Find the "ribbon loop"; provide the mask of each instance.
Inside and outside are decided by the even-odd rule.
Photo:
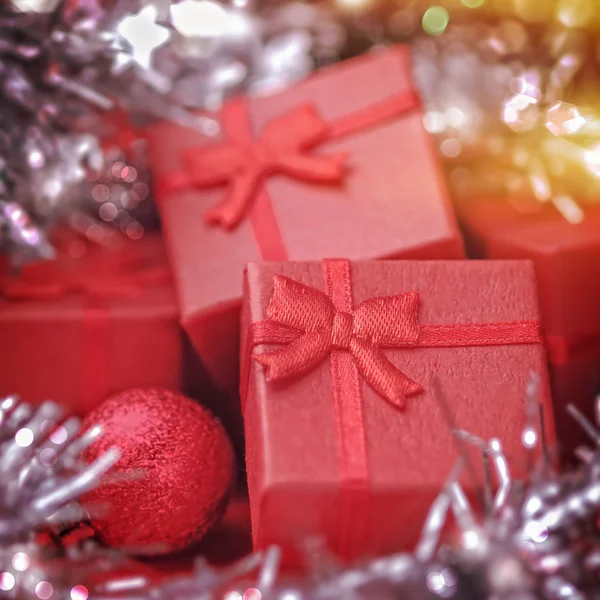
[[[305,104],[281,116],[275,118],[267,123],[259,140],[266,146],[284,153],[296,153],[300,151],[309,149],[321,143],[327,139],[329,126],[321,119],[313,105]]]
[[[328,354],[331,346],[327,329],[309,332],[292,341],[282,348],[268,353],[257,355],[256,360],[265,367],[267,378],[274,381],[287,378],[291,373],[300,374],[308,372],[320,364]]]
[[[275,275],[274,280],[274,290],[267,311],[268,316],[271,321],[309,332],[332,327],[335,311],[333,305],[327,296],[319,291],[299,283],[287,277]]]
[[[369,299],[360,304],[355,311],[356,318],[355,331],[356,335],[367,339],[371,339],[379,345],[386,347],[409,346],[417,344],[419,337],[418,310],[419,302],[419,295],[416,291],[395,296]]]

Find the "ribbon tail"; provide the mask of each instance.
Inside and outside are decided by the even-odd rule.
[[[423,387],[400,371],[384,354],[377,346],[365,340],[358,338],[354,338],[351,343],[351,351],[361,374],[376,392],[396,408],[404,409],[407,397],[423,393]]]
[[[245,215],[252,201],[257,188],[261,179],[261,172],[256,169],[247,169],[234,176],[232,185],[225,199],[221,203],[205,212],[205,220],[209,223],[223,226],[227,230],[233,229],[238,225]]]
[[[320,331],[305,333],[284,347],[271,352],[255,355],[254,358],[265,368],[266,376],[269,381],[276,381],[286,379],[309,372],[324,360],[330,350],[330,346],[328,332],[324,329]]]

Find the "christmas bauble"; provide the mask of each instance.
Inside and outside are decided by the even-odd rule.
[[[86,460],[92,461],[111,447],[118,447],[123,455],[108,476],[108,481],[82,499],[82,505],[89,511],[92,525],[102,540],[108,545],[123,549],[134,555],[159,555],[183,549],[199,539],[222,515],[234,482],[235,460],[231,444],[222,426],[209,411],[186,397],[163,389],[147,388],[130,390],[110,398],[89,414],[84,421],[84,430],[99,424],[104,432],[85,454]]]

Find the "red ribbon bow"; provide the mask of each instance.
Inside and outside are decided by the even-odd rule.
[[[206,221],[220,225],[229,230],[234,229],[247,214],[259,196],[266,178],[279,174],[310,183],[341,184],[345,173],[346,152],[329,155],[313,154],[314,149],[324,142],[345,137],[397,118],[419,106],[419,99],[412,89],[329,123],[324,122],[312,105],[303,105],[268,122],[256,138],[250,120],[248,101],[242,98],[232,100],[223,108],[221,120],[225,135],[223,141],[182,151],[181,158],[184,169],[166,174],[155,187],[164,188],[164,195],[193,186],[204,189],[226,184],[230,187],[223,201],[205,213]],[[285,260],[287,256],[267,194],[263,193],[252,223],[263,258],[271,260]],[[270,240],[266,247],[262,243],[265,239]]]
[[[273,293],[267,311],[268,320],[253,323],[249,338],[250,346],[265,343],[281,344],[283,348],[253,356],[264,366],[268,380],[282,380],[308,372],[320,363],[334,350],[343,350],[350,353],[360,374],[376,392],[397,408],[404,408],[406,398],[423,392],[423,387],[408,377],[385,356],[383,348],[452,347],[542,343],[540,324],[536,321],[441,325],[420,325],[418,321],[419,294],[415,291],[398,295],[368,299],[351,311],[337,310],[332,298],[324,293],[283,276],[275,276]],[[345,261],[324,261],[324,266],[346,264]]]
[[[309,151],[328,138],[328,126],[310,105],[302,106],[269,122],[258,137],[254,138],[246,125],[247,110],[243,101],[229,103],[223,111],[222,122],[227,138],[223,141],[209,146],[189,149],[182,153],[182,160],[186,168],[190,182],[197,187],[206,188],[229,183],[230,188],[226,197],[220,204],[206,212],[205,217],[208,222],[220,224],[228,229],[234,228],[246,214],[259,187],[267,176],[282,174],[299,180],[317,183],[337,183],[341,181],[344,173],[343,166],[347,154],[339,154],[324,156],[309,154]]]
[[[386,358],[381,348],[415,347],[418,343],[419,335],[418,312],[419,294],[415,292],[366,300],[350,313],[337,311],[331,299],[323,293],[282,276],[276,276],[274,280],[274,292],[268,307],[268,316],[273,325],[273,330],[286,339],[288,345],[272,352],[256,355],[255,359],[265,367],[268,380],[278,380],[309,371],[323,361],[334,348],[349,351],[364,379],[382,396],[396,407],[401,408],[405,405],[405,398],[423,392],[422,386],[412,380]]]

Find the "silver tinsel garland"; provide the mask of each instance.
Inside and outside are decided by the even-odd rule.
[[[222,2],[206,0],[107,0],[10,0],[0,4],[0,251],[11,253],[15,261],[52,257],[52,249],[45,236],[48,226],[64,221],[96,240],[100,226],[115,225],[130,237],[139,236],[144,224],[138,207],[149,195],[122,188],[135,182],[149,189],[151,184],[138,148],[132,164],[129,156],[114,158],[103,153],[103,132],[114,123],[117,108],[134,124],[161,117],[215,135],[219,125],[210,114],[232,92],[264,93],[306,76],[314,66],[335,59],[344,39],[344,30],[330,18],[324,9],[291,3],[257,15],[246,2]],[[106,189],[95,187],[101,179]],[[107,171],[114,179],[105,182]]]
[[[81,454],[102,432],[98,426],[82,434],[78,418],[65,418],[62,408],[52,402],[46,402],[37,409],[15,397],[0,398],[0,598],[36,599],[41,600],[55,598],[86,600],[73,595],[73,589],[82,587],[73,582],[66,593],[62,594],[60,587],[68,586],[74,563],[82,557],[72,553],[70,563],[59,560],[60,552],[52,543],[41,544],[39,533],[57,531],[80,520],[82,514],[75,501],[83,493],[96,487],[104,476],[120,457],[117,449],[110,450],[89,465],[82,461]],[[58,594],[52,595],[55,586]]]
[[[157,583],[142,574],[122,578],[111,573],[129,563],[127,558],[103,549],[90,541],[68,549],[40,545],[39,531],[65,531],[65,525],[86,517],[76,505],[77,496],[95,486],[118,458],[118,451],[110,451],[88,467],[80,462],[79,455],[100,433],[96,427],[80,436],[77,419],[63,420],[59,406],[49,402],[36,409],[11,397],[0,401],[0,592],[0,597],[46,600],[108,600],[121,597],[134,600],[378,600],[406,599],[411,600],[457,599],[468,600],[548,600],[600,598],[600,535],[597,523],[600,506],[600,431],[572,407],[571,413],[588,434],[593,446],[577,450],[582,465],[573,472],[562,474],[554,470],[551,449],[546,448],[539,408],[535,399],[536,385],[531,385],[526,408],[528,419],[520,438],[528,468],[527,480],[514,480],[500,440],[483,440],[466,431],[453,430],[460,452],[455,468],[431,508],[414,552],[381,557],[345,569],[315,541],[306,544],[307,577],[291,579],[279,573],[280,549],[276,547],[253,554],[225,569],[212,568],[200,557],[194,573]],[[480,451],[486,475],[482,481],[484,504],[474,509],[460,482],[462,472],[471,472],[466,445],[473,445]],[[88,589],[89,581],[77,577],[104,570],[103,581]],[[457,530],[451,541],[442,534],[451,516]],[[600,398],[596,410],[600,416]]]
[[[512,480],[510,464],[498,439],[484,441],[467,432],[455,430],[457,445],[471,444],[479,448],[487,475],[484,485],[487,502],[476,510],[471,505],[459,480],[468,460],[466,453],[462,454],[442,491],[431,507],[415,551],[376,559],[345,569],[317,545],[307,544],[308,577],[291,579],[279,575],[280,549],[276,547],[251,555],[225,570],[216,570],[199,560],[194,574],[158,584],[152,583],[144,577],[110,578],[92,593],[91,598],[109,600],[117,595],[134,600],[361,600],[425,600],[444,599],[477,600],[560,600],[566,598],[579,600],[600,598],[600,536],[597,523],[600,506],[600,431],[573,408],[572,413],[589,435],[594,447],[579,449],[581,468],[567,474],[559,474],[552,466],[551,452],[543,441],[543,423],[538,423],[538,409],[533,385],[528,398],[528,421],[521,438],[529,469],[527,481]],[[458,532],[452,543],[443,539],[442,533],[451,514]]]

